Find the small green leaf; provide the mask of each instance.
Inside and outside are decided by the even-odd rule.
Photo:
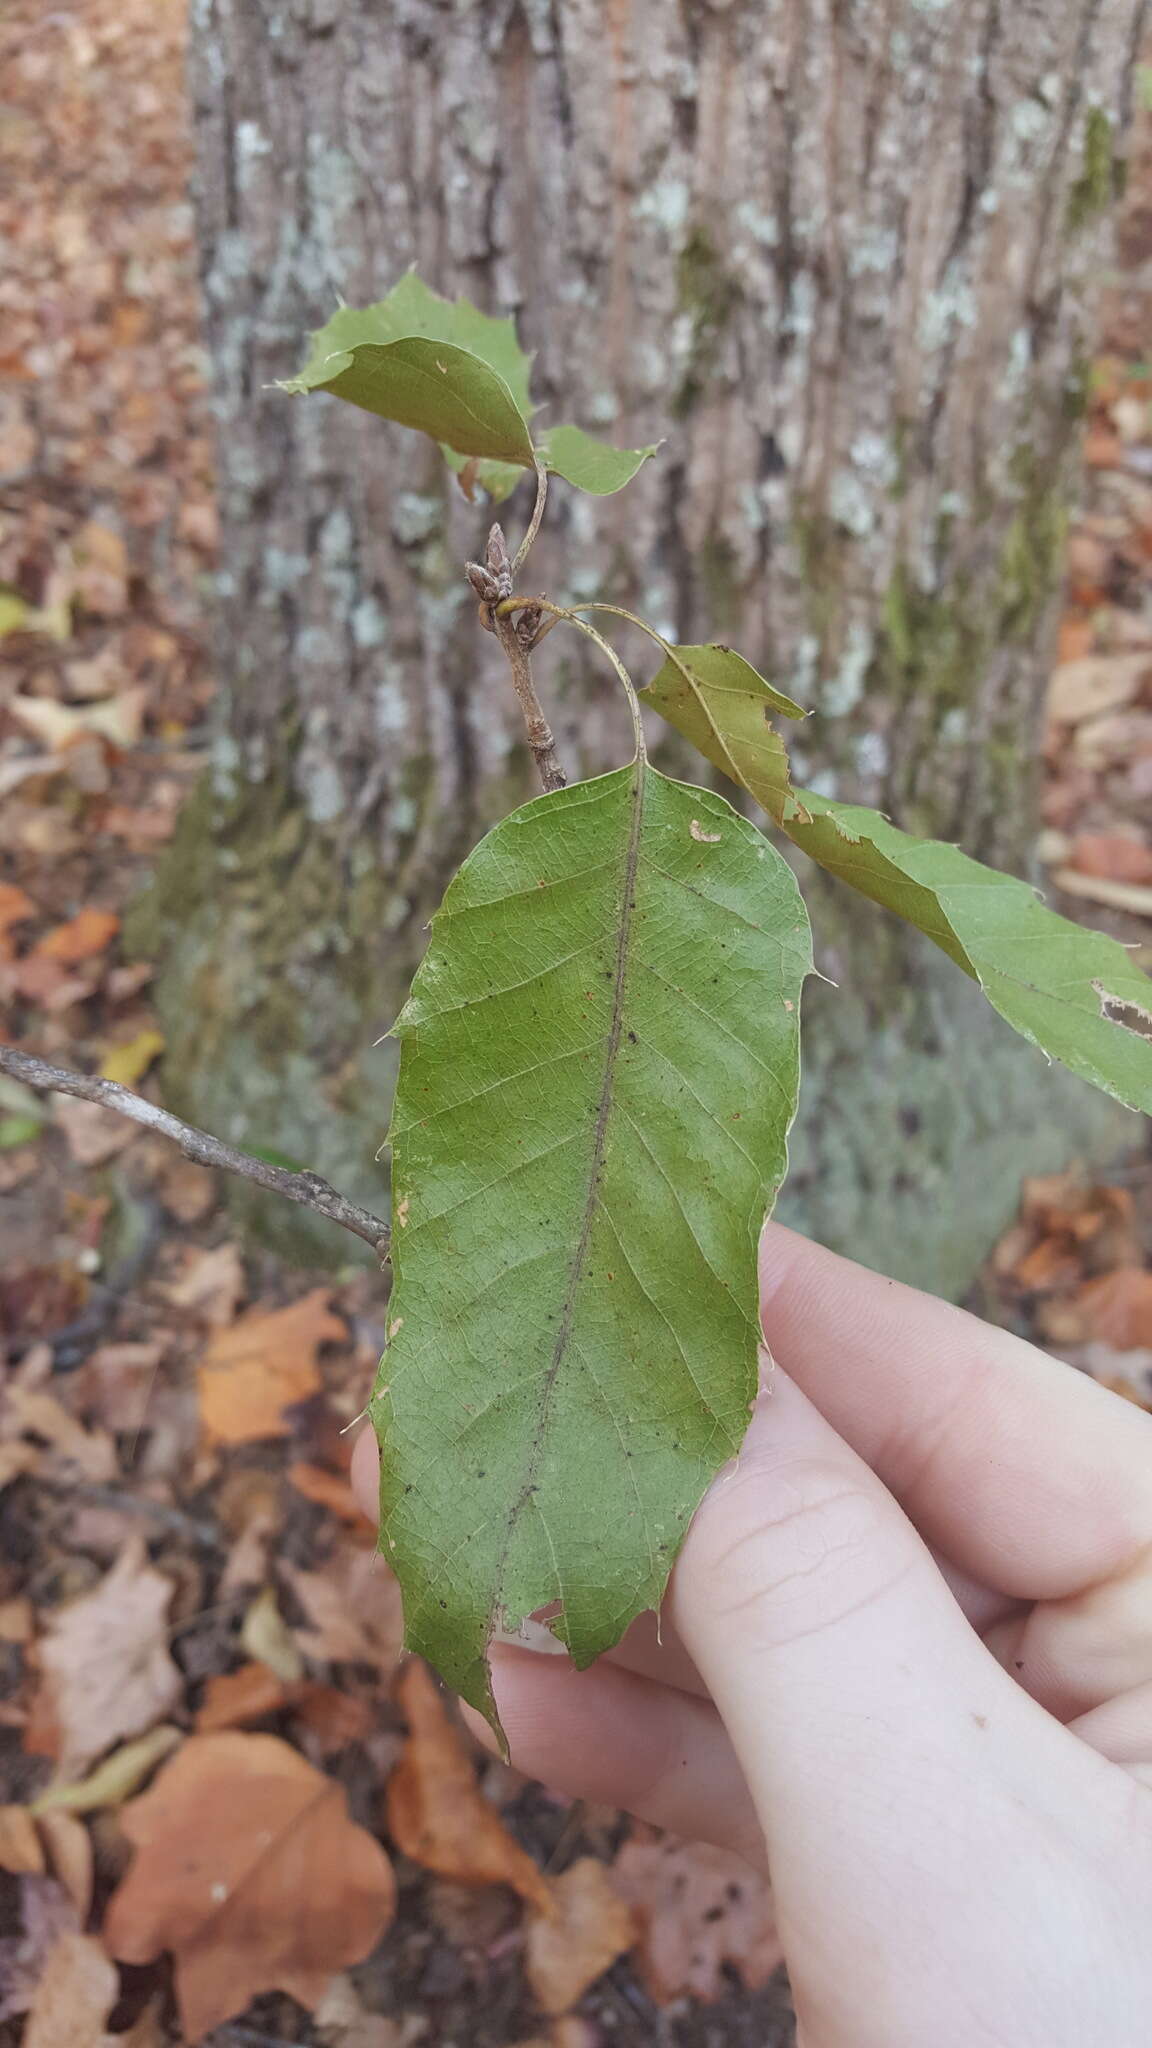
[[[491,1634],[556,1601],[554,1628],[581,1666],[615,1642],[634,1614],[657,1604],[689,1519],[713,1474],[740,1444],[757,1375],[757,1234],[783,1175],[798,1082],[798,1018],[811,941],[799,891],[784,859],[721,799],[634,765],[532,801],[490,832],[452,881],[396,1032],[403,1043],[392,1131],[394,1284],[387,1349],[371,1411],[382,1443],[381,1546],[403,1586],[407,1638],[470,1702],[495,1719],[485,1659]]]
[[[528,388],[532,357],[520,348],[513,319],[488,317],[462,296],[453,302],[432,291],[412,269],[403,276],[385,298],[364,309],[340,306],[323,328],[312,333],[310,355],[298,377],[283,389],[312,389],[326,382],[325,366],[334,354],[350,353],[363,344],[381,345],[416,336],[450,343],[469,352],[494,371],[509,390],[525,422],[533,410]]]
[[[568,482],[590,494],[607,495],[617,492],[633,478],[644,463],[656,453],[660,443],[637,449],[619,449],[593,438],[574,425],[562,425],[550,430],[540,448],[540,455],[548,470],[561,476]]]
[[[770,721],[775,714],[801,719],[805,712],[790,698],[770,685],[744,657],[725,645],[676,646],[641,696],[710,759],[739,784],[751,789],[750,775],[756,780],[758,801],[778,819],[791,803],[790,769],[786,747]]]
[[[295,392],[319,387],[379,416],[423,432],[463,453],[533,466],[531,435],[510,390],[501,378],[477,357],[449,343],[411,337],[384,345],[366,344],[329,356],[309,382],[303,374],[282,388]]]
[[[486,316],[463,297],[452,302],[431,291],[414,272],[408,272],[382,301],[363,309],[342,307],[311,338],[309,356],[299,374],[278,387],[293,394],[322,389],[383,417],[431,434],[440,442],[446,460],[458,474],[479,458],[475,479],[495,503],[504,500],[536,459],[529,424],[534,409],[528,388],[532,357],[520,348],[513,320]],[[610,494],[622,488],[656,449],[618,450],[569,425],[551,429],[538,452],[546,467],[590,494]]]
[[[789,786],[784,746],[767,723],[773,694],[760,678],[738,691],[718,690],[705,681],[694,693],[678,688],[667,663],[643,695],[711,760],[759,800],[793,841],[828,871],[921,930],[981,986],[990,1003],[1020,1034],[1081,1077],[1135,1109],[1152,1114],[1152,984],[1117,941],[1061,917],[1046,907],[1029,884],[982,865],[952,845],[908,835],[871,808],[847,805]]]

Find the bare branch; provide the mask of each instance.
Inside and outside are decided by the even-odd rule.
[[[247,1155],[188,1124],[116,1082],[59,1068],[9,1046],[0,1045],[0,1071],[34,1089],[69,1095],[115,1111],[171,1139],[188,1159],[206,1167],[227,1171],[316,1212],[367,1242],[382,1258],[388,1254],[389,1225],[339,1194],[321,1177],[309,1171],[291,1171]]]

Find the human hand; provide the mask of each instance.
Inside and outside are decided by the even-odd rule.
[[[692,1524],[671,1582],[660,1627],[644,1616],[610,1655],[580,1674],[564,1658],[493,1646],[495,1696],[517,1767],[559,1789],[624,1808],[679,1834],[723,1842],[770,1869],[804,2048],[1138,2048],[1152,2040],[1152,1419],[1077,1373],[957,1309],[877,1276],[772,1224],[761,1242],[762,1316],[777,1369],[756,1404],[741,1458],[715,1481]],[[373,1444],[357,1444],[356,1475],[364,1499],[375,1500]]]

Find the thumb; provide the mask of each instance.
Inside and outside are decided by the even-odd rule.
[[[1054,1837],[1067,1836],[1079,1795],[1099,1799],[1105,1767],[1013,1684],[970,1628],[917,1532],[879,1480],[782,1372],[759,1400],[740,1459],[712,1488],[689,1531],[670,1589],[673,1619],[725,1722],[765,1831],[784,1945],[809,2041],[866,2043],[954,2039],[940,2020],[950,1981],[963,2024],[955,2039],[971,2042],[971,1945],[1028,1948],[1036,1893],[1028,1839],[1045,1840],[1048,1875]],[[890,1967],[897,1935],[902,1967]]]

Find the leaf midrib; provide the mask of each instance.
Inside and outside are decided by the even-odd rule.
[[[621,1038],[634,909],[634,893],[642,837],[647,763],[639,755],[633,765],[632,813],[622,872],[622,900],[613,976],[612,1010],[605,1050],[603,1077],[597,1110],[580,1235],[571,1260],[556,1338],[540,1395],[538,1421],[529,1452],[522,1486],[508,1513],[505,1537],[496,1582],[501,1589],[513,1532],[532,1494],[545,1434],[550,1401],[571,1337],[575,1308],[599,1203],[599,1179],[614,1096],[615,1071]]]

